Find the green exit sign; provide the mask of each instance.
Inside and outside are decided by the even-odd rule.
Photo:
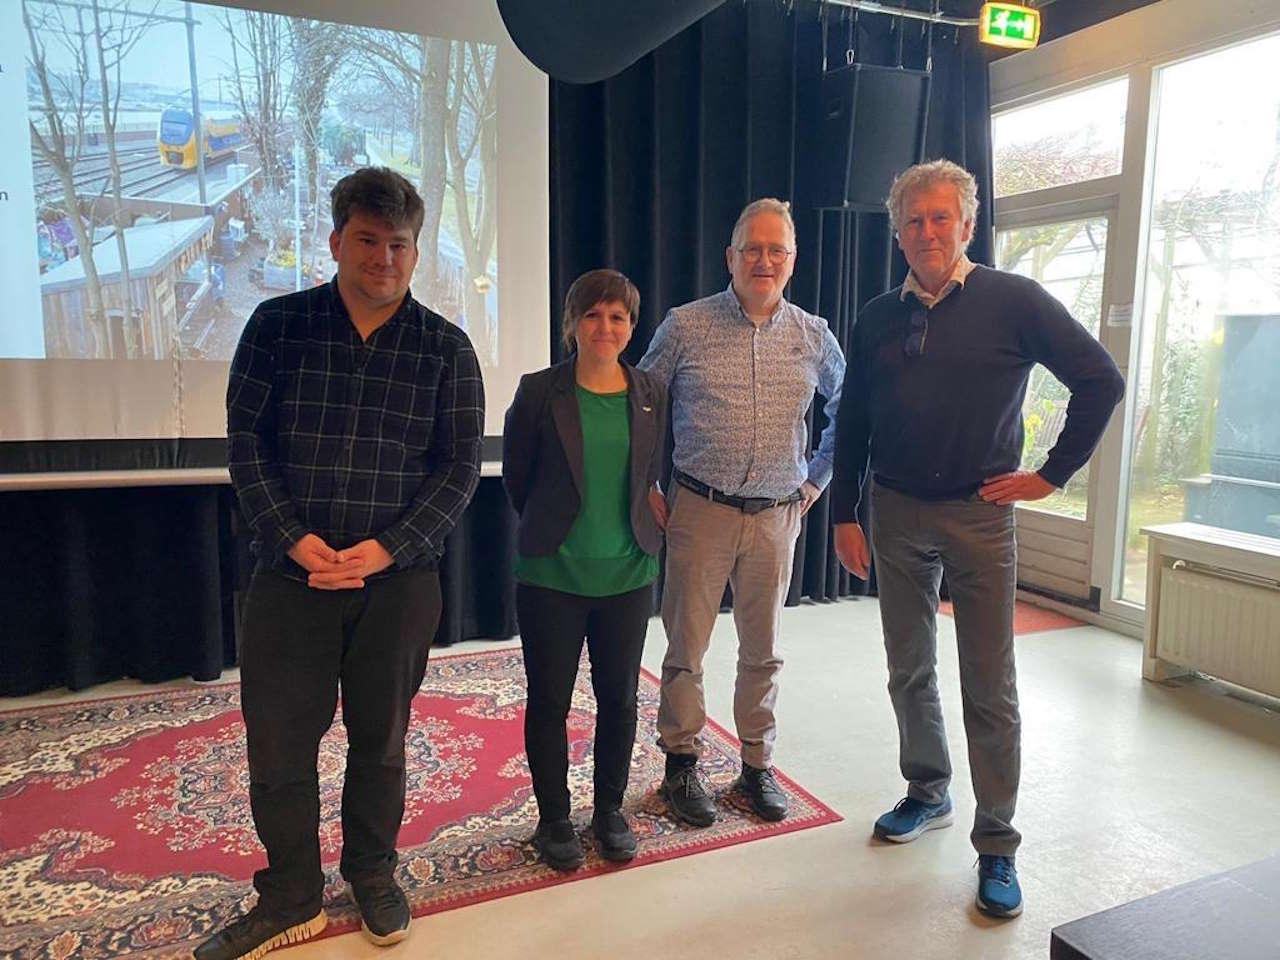
[[[1024,49],[1036,46],[1040,35],[1040,12],[1018,3],[988,2],[980,10],[980,41],[999,46]]]

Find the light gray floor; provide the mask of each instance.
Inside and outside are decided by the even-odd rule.
[[[870,823],[902,795],[876,602],[864,600],[789,609],[784,614],[785,645],[776,763],[846,819],[841,823],[564,885],[415,920],[412,938],[394,949],[378,949],[354,934],[271,954],[292,960],[354,960],[358,958],[613,958],[698,957],[709,958],[1047,958],[1050,929],[1057,924],[1189,880],[1280,852],[1280,714],[1207,681],[1154,685],[1140,680],[1141,644],[1092,626],[1055,631],[1018,638],[1019,685],[1024,717],[1024,768],[1017,823],[1025,838],[1018,865],[1026,899],[1024,916],[1004,923],[986,920],[971,907],[977,877],[967,835],[973,807],[961,722],[952,621],[940,616],[940,675],[953,755],[957,824],[900,847],[871,843]],[[706,667],[710,714],[731,727],[731,689],[735,652],[731,617],[720,617]],[[664,648],[661,623],[653,620],[644,663],[656,674]]]

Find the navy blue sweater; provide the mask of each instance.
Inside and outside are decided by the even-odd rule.
[[[1064,428],[1038,473],[1059,488],[1088,460],[1125,388],[1122,376],[1104,348],[1040,284],[1017,275],[976,265],[963,284],[929,311],[923,355],[912,357],[904,352],[912,313],[923,308],[911,293],[902,301],[900,286],[865,305],[854,328],[838,415],[832,501],[834,523],[855,521],[868,466],[879,484],[923,500],[970,498],[986,478],[1018,469],[1025,437],[1021,411],[1030,372],[1037,362],[1048,368],[1071,392]]]

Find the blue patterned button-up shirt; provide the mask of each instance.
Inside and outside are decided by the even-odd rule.
[[[736,496],[779,498],[793,494],[806,479],[824,490],[832,475],[835,419],[845,367],[844,355],[825,321],[782,299],[770,319],[757,329],[745,313],[731,286],[725,291],[669,310],[638,367],[657,376],[669,389],[675,446],[673,458],[675,468],[725,493]],[[827,422],[816,451],[809,457],[805,418],[816,391],[828,399],[824,410]]]

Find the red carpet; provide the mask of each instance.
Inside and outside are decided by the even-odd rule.
[[[251,874],[265,862],[252,827],[238,684],[227,683],[0,714],[0,956],[17,960],[90,960],[120,956],[155,958],[187,956],[192,946],[252,902]],[[591,852],[583,869],[567,878],[538,863],[529,840],[537,819],[521,739],[525,679],[518,649],[432,658],[416,704],[407,747],[409,783],[399,873],[416,917],[613,870]],[[640,843],[639,865],[838,821],[839,816],[782,775],[792,806],[791,817],[777,825],[758,821],[727,790],[739,769],[736,741],[719,728],[709,728],[703,766],[719,797],[721,819],[706,831],[680,827],[668,815],[652,788],[661,779],[663,759],[652,739],[658,687],[648,674],[641,677],[640,724],[626,808]],[[322,851],[327,871],[326,905],[332,934],[357,929],[360,922],[337,873],[340,791],[346,744],[340,719],[321,745]],[[590,763],[594,706],[584,663],[570,719],[571,780],[576,822],[586,830],[591,792]]]
[[[1014,618],[1014,635],[1022,635],[1072,627],[1084,626],[1082,622],[1054,611],[1021,601],[1016,601]],[[954,617],[952,604],[948,601],[941,601],[939,611],[948,616]]]

